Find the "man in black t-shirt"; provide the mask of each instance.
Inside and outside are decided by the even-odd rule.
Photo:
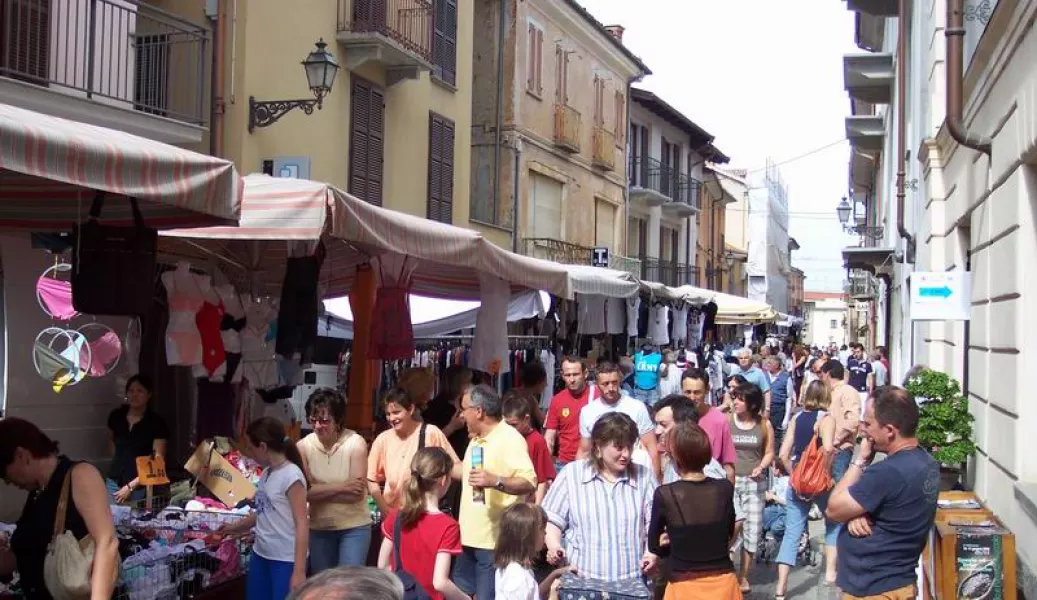
[[[848,377],[847,383],[856,390],[862,394],[862,408],[868,397],[863,394],[870,394],[874,388],[874,378],[873,367],[865,354],[863,345],[855,342],[852,346],[852,355],[847,359],[846,370]]]
[[[850,597],[881,597],[895,599],[917,598],[916,567],[934,521],[939,490],[939,465],[925,449],[919,447],[915,434],[919,419],[919,411],[914,399],[905,389],[885,385],[876,391],[873,400],[868,404],[862,424],[864,435],[859,454],[830,496],[825,515],[834,522],[846,523],[838,538],[837,585]],[[887,454],[886,460],[871,464],[875,451]]]

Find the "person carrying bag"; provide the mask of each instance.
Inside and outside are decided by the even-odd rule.
[[[72,600],[89,599],[91,594],[91,576],[95,552],[95,542],[89,534],[78,541],[73,532],[65,529],[65,523],[71,489],[71,480],[72,474],[71,469],[64,476],[60,497],[55,515],[53,534],[44,563],[44,581],[47,589],[55,600]],[[118,562],[113,566],[117,576]]]

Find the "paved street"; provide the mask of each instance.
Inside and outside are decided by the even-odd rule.
[[[820,550],[823,536],[823,520],[810,521],[812,543],[816,549],[817,567],[802,566],[792,570],[787,593],[787,599],[808,600],[836,600],[839,596],[833,588],[827,588],[823,583],[823,561]],[[777,567],[774,563],[766,564],[756,563],[750,574],[750,580],[753,584],[751,591],[743,600],[768,600],[774,597]]]

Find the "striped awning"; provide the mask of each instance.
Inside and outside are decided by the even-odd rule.
[[[0,229],[28,231],[69,231],[77,223],[85,219],[96,191],[108,192],[110,196],[103,209],[102,221],[115,225],[133,223],[128,197],[137,198],[146,225],[158,229],[234,224],[239,217],[241,188],[239,175],[230,161],[193,152],[123,132],[42,114],[0,103]]]
[[[239,227],[217,227],[164,231],[159,246],[165,254],[213,262],[236,284],[255,293],[276,293],[282,282],[288,241],[323,239],[327,250],[320,283],[325,297],[343,296],[351,290],[358,266],[369,263],[371,258],[390,253],[404,255],[417,262],[412,279],[411,293],[432,297],[456,299],[480,299],[479,271],[495,274],[509,282],[514,290],[535,289],[572,299],[576,293],[626,297],[637,294],[640,283],[627,273],[591,267],[565,265],[511,253],[490,243],[478,232],[375,206],[324,183],[296,179],[274,178],[262,174],[243,177],[244,192]]]
[[[754,324],[772,322],[776,320],[778,313],[769,305],[765,303],[751,300],[747,298],[723,293],[716,293],[713,299],[718,308],[716,319],[716,324]]]

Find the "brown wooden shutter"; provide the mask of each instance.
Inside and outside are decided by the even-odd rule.
[[[435,113],[430,113],[429,130],[428,192],[427,204],[427,217],[431,220],[452,224],[453,175],[454,155],[454,122]]]
[[[528,46],[527,57],[528,61],[527,70],[527,89],[534,92],[535,77],[536,69],[535,65],[536,55],[535,47],[536,39],[536,28],[531,22],[528,26],[527,42]]]
[[[442,80],[452,85],[456,84],[457,26],[457,0],[435,0],[433,24],[434,22],[433,61],[436,67],[435,74]]]
[[[353,75],[352,80],[351,99],[350,158],[349,192],[361,199],[375,205],[382,205],[384,136],[384,97],[381,89],[369,82]]]
[[[536,59],[535,70],[536,90],[538,94],[542,94],[542,80],[543,48],[543,31],[539,29],[536,29],[536,40],[535,49]]]
[[[6,56],[6,64],[0,64],[0,74],[17,79],[25,80],[38,85],[46,85],[49,79],[49,68],[50,46],[49,42],[50,24],[50,0],[0,0],[0,60]]]

